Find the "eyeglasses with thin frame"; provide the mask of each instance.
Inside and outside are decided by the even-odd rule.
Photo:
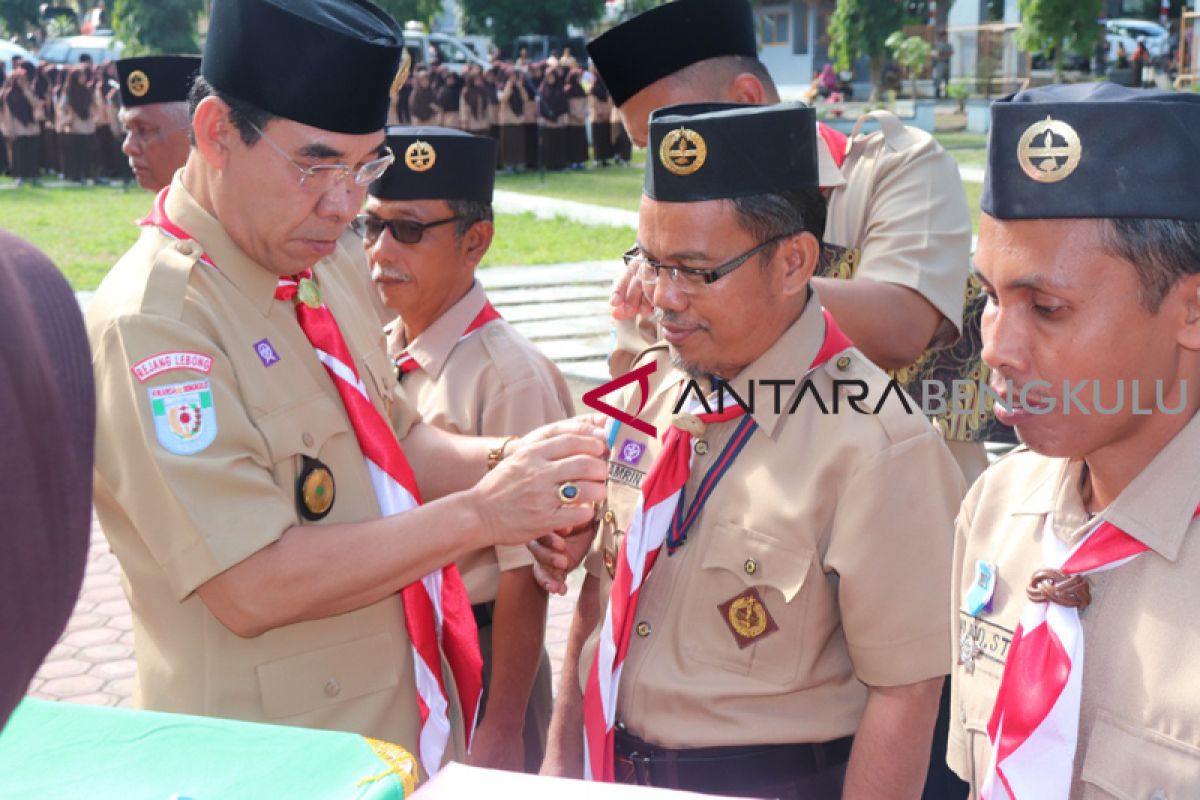
[[[660,273],[665,270],[673,284],[685,294],[693,294],[714,283],[737,269],[766,248],[784,239],[797,235],[803,231],[792,231],[769,239],[740,255],[712,269],[691,268],[661,264],[647,257],[637,245],[622,255],[627,268],[631,267],[637,270],[638,277],[644,287],[648,289],[658,283]]]
[[[461,219],[460,214],[442,219],[424,223],[408,220],[385,220],[367,212],[356,217],[353,224],[354,230],[369,244],[374,243],[382,233],[384,229],[388,230],[396,241],[405,244],[416,244],[421,241],[427,229],[440,226]]]
[[[351,178],[357,186],[364,186],[379,178],[395,162],[395,155],[388,146],[384,146],[385,155],[356,166],[341,164],[322,164],[306,167],[298,163],[260,128],[247,120],[248,124],[259,134],[266,143],[300,172],[300,187],[315,193],[324,193],[339,185],[347,178]]]

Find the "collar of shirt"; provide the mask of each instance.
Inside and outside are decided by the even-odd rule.
[[[248,297],[264,317],[268,315],[273,303],[279,276],[254,261],[228,236],[219,220],[207,212],[183,186],[180,171],[173,179],[165,204],[167,217],[199,244],[223,276],[230,280],[241,293]]]
[[[1162,449],[1100,516],[1143,543],[1170,562],[1176,560],[1200,501],[1200,428],[1199,413]],[[1038,476],[1033,489],[1013,514],[1052,514],[1054,534],[1071,543],[1092,526],[1079,491],[1083,465],[1081,460],[1055,459],[1051,462],[1054,466]]]
[[[488,297],[477,279],[466,294],[405,347],[402,323],[398,317],[392,324],[393,328],[388,338],[389,359],[396,359],[404,349],[420,364],[422,370],[434,379],[438,378],[450,355],[466,329],[484,307]]]

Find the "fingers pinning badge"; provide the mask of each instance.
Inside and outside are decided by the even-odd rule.
[[[319,521],[329,514],[335,501],[336,489],[332,473],[328,467],[318,460],[302,455],[302,464],[296,483],[296,497],[298,513],[307,521]]]

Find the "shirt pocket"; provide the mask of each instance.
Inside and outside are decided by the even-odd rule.
[[[1196,797],[1200,786],[1200,748],[1172,738],[1156,731],[1130,726],[1116,719],[1107,711],[1100,711],[1091,732],[1081,773],[1082,797],[1086,799],[1115,797],[1124,800],[1173,800]]]
[[[332,706],[398,685],[397,648],[389,633],[379,634],[257,665],[256,672],[265,718],[275,720],[291,717]]]
[[[700,572],[688,581],[683,614],[688,630],[682,649],[689,658],[771,684],[789,683],[797,678],[803,652],[808,594],[802,591],[812,568],[815,550],[800,543],[787,542],[756,530],[721,522],[711,530],[712,541],[700,557]],[[753,589],[767,612],[763,620],[753,616],[739,624],[732,617],[736,606],[758,612],[755,602],[738,599],[749,597]],[[767,629],[755,634],[764,623]]]
[[[294,483],[300,468],[301,456],[321,460],[329,466],[330,455],[327,451],[322,459],[322,451],[338,435],[353,435],[341,405],[324,393],[316,393],[296,400],[260,416],[253,421],[266,443],[276,483],[280,486],[294,491]]]

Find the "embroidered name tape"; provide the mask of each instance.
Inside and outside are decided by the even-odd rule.
[[[217,431],[217,423],[210,381],[206,379],[154,387],[148,390],[156,435],[159,442],[168,452],[179,455],[191,455],[202,451],[214,441]]]
[[[162,373],[173,370],[187,370],[207,374],[211,372],[213,358],[208,355],[192,351],[167,351],[147,358],[131,366],[131,370],[140,383]]]

